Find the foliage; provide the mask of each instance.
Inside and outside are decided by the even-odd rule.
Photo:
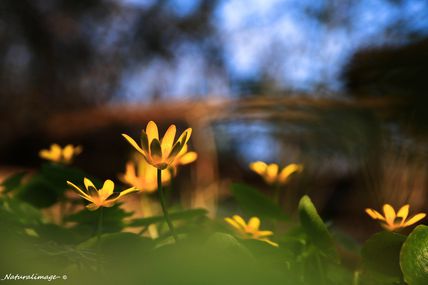
[[[8,178],[2,183],[3,193],[0,199],[0,244],[2,268],[0,274],[15,272],[33,273],[38,272],[67,274],[73,283],[116,284],[231,284],[350,285],[397,285],[401,284],[418,285],[428,283],[426,248],[428,244],[428,226],[417,226],[409,236],[397,233],[384,231],[375,234],[365,242],[360,253],[358,246],[349,246],[349,237],[332,234],[308,196],[303,196],[298,205],[298,220],[289,216],[267,195],[248,185],[242,184],[231,184],[231,191],[244,218],[260,217],[252,221],[262,221],[262,228],[274,232],[272,239],[278,247],[258,239],[245,238],[237,233],[223,221],[223,217],[209,218],[206,209],[184,209],[178,204],[171,205],[170,219],[174,225],[180,240],[174,243],[163,216],[155,215],[140,217],[129,211],[125,211],[120,203],[103,209],[103,227],[98,237],[97,230],[100,209],[89,212],[84,206],[84,200],[75,200],[67,194],[66,180],[81,181],[85,175],[83,171],[68,166],[46,164],[33,174],[19,173]],[[45,211],[63,204],[74,207],[73,211],[60,211],[61,221],[48,220]],[[357,266],[351,266],[346,263],[339,248],[346,248],[362,261]],[[159,233],[157,237],[148,236],[149,227],[155,227]],[[93,178],[98,188],[101,180]]]

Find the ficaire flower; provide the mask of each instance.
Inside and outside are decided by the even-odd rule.
[[[157,168],[151,165],[143,158],[139,157],[136,162],[132,161],[128,161],[126,165],[126,169],[125,173],[119,176],[122,182],[134,187],[143,192],[153,192],[158,189],[157,180]],[[167,170],[162,170],[162,184],[165,184],[169,182],[171,178],[171,173]]]
[[[254,239],[262,241],[267,243],[273,246],[278,247],[277,243],[271,241],[268,237],[273,235],[273,231],[266,231],[260,230],[260,219],[256,217],[251,217],[247,224],[242,217],[238,215],[235,215],[231,218],[228,217],[224,220],[233,227],[243,239]]]
[[[129,136],[125,134],[121,135],[140,153],[141,153],[148,163],[159,169],[165,169],[173,165],[178,155],[186,145],[191,135],[192,129],[190,128],[186,129],[176,141],[174,141],[176,133],[176,125],[171,125],[166,131],[162,139],[160,140],[157,125],[151,120],[147,125],[146,130],[141,130],[141,146],[137,144],[137,142]]]
[[[81,146],[74,146],[70,144],[67,145],[63,148],[57,144],[52,144],[49,149],[44,149],[39,152],[39,156],[44,159],[52,161],[57,163],[70,164],[75,156],[81,153],[82,149]]]
[[[78,195],[90,202],[91,203],[86,206],[89,210],[94,211],[101,207],[112,207],[117,200],[128,194],[139,190],[134,187],[132,187],[121,192],[114,192],[114,182],[110,180],[106,180],[103,185],[102,189],[97,189],[92,182],[92,181],[87,178],[84,178],[84,184],[86,191],[84,191],[80,188],[68,180],[67,183],[68,185],[72,186]]]
[[[262,176],[266,183],[271,184],[276,184],[283,185],[287,183],[290,176],[294,173],[303,171],[303,166],[299,164],[290,164],[286,166],[279,172],[279,165],[274,163],[270,164],[267,164],[261,161],[257,161],[250,164],[249,168],[261,176]]]
[[[395,231],[412,225],[423,219],[427,215],[424,213],[419,213],[415,215],[411,218],[407,220],[409,212],[409,205],[407,204],[400,208],[398,212],[396,213],[393,207],[388,204],[383,204],[383,211],[384,215],[382,216],[378,211],[368,208],[364,211],[372,218],[380,221],[382,227],[389,231]]]

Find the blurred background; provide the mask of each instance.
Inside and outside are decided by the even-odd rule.
[[[218,204],[228,203],[230,181],[251,183],[263,191],[269,191],[263,180],[247,168],[250,162],[259,160],[281,164],[302,163],[306,169],[287,185],[284,205],[295,205],[298,198],[307,193],[315,200],[323,215],[338,227],[359,237],[364,236],[371,226],[376,227],[363,212],[364,207],[379,208],[384,202],[399,206],[408,202],[413,210],[427,211],[426,197],[428,169],[427,165],[428,97],[428,2],[423,0],[103,0],[2,0],[0,7],[0,180],[20,169],[35,169],[41,162],[37,152],[54,142],[80,144],[85,151],[76,159],[76,165],[88,172],[103,178],[115,177],[123,170],[131,148],[120,135],[125,132],[136,138],[150,119],[156,121],[163,132],[173,122],[182,130],[189,126],[194,129],[190,147],[199,153],[197,162],[182,169],[176,184],[178,198],[190,207],[204,206],[214,214],[220,211]]]

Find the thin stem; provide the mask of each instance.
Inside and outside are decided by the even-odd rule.
[[[99,212],[98,222],[97,229],[97,270],[100,271],[101,265],[101,235],[103,230],[102,226],[103,220],[103,207],[100,207]]]
[[[317,252],[316,254],[315,252],[316,256],[316,260],[318,269],[320,274],[321,280],[320,279],[322,285],[326,284],[326,277],[323,265],[322,264],[320,257]]]
[[[161,169],[157,169],[157,177],[158,189],[161,205],[165,220],[173,237],[176,243],[178,240],[173,225],[169,217],[169,216],[165,203],[165,199],[163,191],[162,182],[162,171]]]

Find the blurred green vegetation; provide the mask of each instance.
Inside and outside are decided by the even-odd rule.
[[[0,265],[0,277],[10,274],[30,275],[34,273],[41,275],[46,274],[67,275],[67,280],[54,281],[75,284],[196,284],[221,284],[360,285],[396,285],[401,284],[420,285],[428,283],[426,251],[428,244],[427,226],[419,226],[409,235],[383,231],[375,234],[362,245],[355,243],[351,237],[341,236],[323,221],[311,199],[306,195],[300,198],[297,218],[290,218],[273,201],[271,197],[245,184],[232,184],[231,189],[240,212],[248,217],[253,216],[261,217],[263,229],[271,229],[275,233],[272,239],[279,244],[278,248],[257,239],[243,239],[224,222],[222,217],[209,218],[205,209],[184,209],[178,204],[171,204],[171,218],[177,229],[179,241],[175,244],[161,216],[136,217],[121,208],[120,204],[104,209],[103,231],[99,241],[96,234],[98,211],[92,212],[83,207],[83,199],[75,200],[66,195],[67,188],[64,178],[81,180],[85,174],[78,169],[54,164],[44,164],[35,174],[17,173],[2,183],[3,190],[0,200]],[[75,204],[78,208],[74,211],[63,210],[57,214],[61,216],[59,223],[49,219],[43,209],[61,203]],[[158,238],[151,238],[146,231],[150,225],[156,225],[160,231]]]

